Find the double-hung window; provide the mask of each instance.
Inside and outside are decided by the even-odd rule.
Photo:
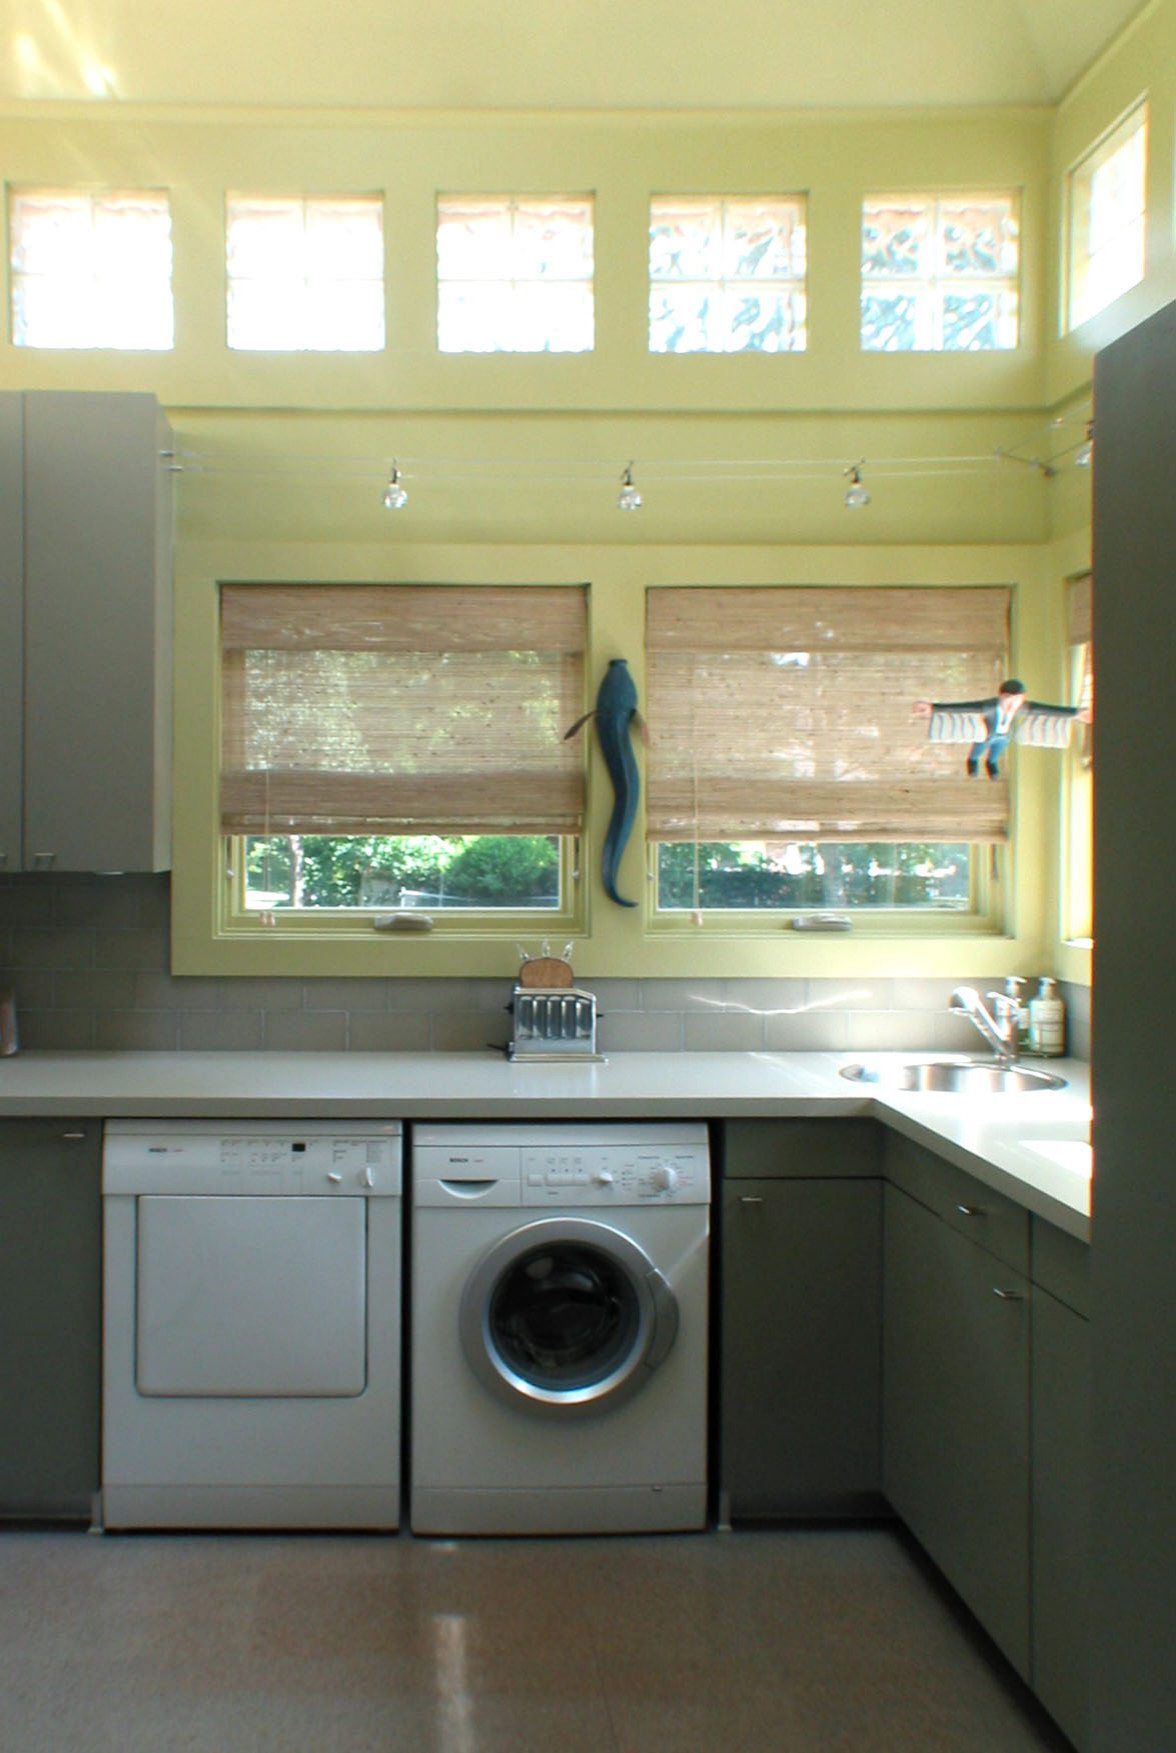
[[[221,723],[220,815],[232,891],[221,923],[241,929],[334,925],[370,931],[375,915],[429,915],[436,926],[518,929],[519,917],[533,914],[545,924],[573,920],[576,909],[572,855],[583,817],[583,752],[562,735],[583,711],[586,604],[583,587],[225,584],[221,591]]]
[[[650,737],[647,823],[661,920],[829,909],[898,914],[951,914],[957,927],[984,922],[988,860],[977,853],[1008,836],[1008,780],[967,777],[964,749],[931,741],[916,701],[972,701],[995,696],[1007,662],[1009,594],[1003,587],[846,587],[654,588],[647,594],[648,710]]]

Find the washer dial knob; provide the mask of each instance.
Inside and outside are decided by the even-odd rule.
[[[650,1169],[648,1177],[648,1185],[654,1193],[671,1192],[679,1185],[679,1172],[673,1165],[663,1163],[656,1165]]]

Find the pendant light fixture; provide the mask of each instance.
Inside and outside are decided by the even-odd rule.
[[[871,503],[871,495],[862,482],[860,470],[864,463],[864,457],[858,464],[852,465],[843,472],[850,484],[844,495],[844,505],[850,509],[860,509]]]
[[[402,483],[399,468],[394,459],[383,497],[383,505],[386,510],[399,511],[405,507],[408,497],[407,492]]]
[[[621,488],[617,498],[618,509],[622,511],[636,511],[642,507],[643,502],[641,493],[634,484],[632,472],[633,464],[631,460],[621,475]]]

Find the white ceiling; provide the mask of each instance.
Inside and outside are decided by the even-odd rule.
[[[827,0],[803,6],[781,0],[566,0],[198,0],[0,0],[0,101],[87,98],[151,103],[535,109],[806,108],[981,105],[1056,102],[1139,9],[1141,0]]]

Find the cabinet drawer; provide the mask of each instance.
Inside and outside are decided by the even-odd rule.
[[[773,1119],[727,1120],[722,1128],[722,1174],[726,1179],[765,1178],[843,1179],[856,1177],[877,1178],[881,1175],[882,1129],[874,1120],[853,1118],[821,1119]]]
[[[1089,1316],[1089,1276],[1090,1246],[1037,1217],[1032,1220],[1032,1279],[1068,1307],[1085,1317]]]
[[[929,1209],[950,1226],[1026,1277],[1030,1274],[1029,1212],[919,1145],[895,1133],[888,1133],[885,1142],[885,1177]]]

